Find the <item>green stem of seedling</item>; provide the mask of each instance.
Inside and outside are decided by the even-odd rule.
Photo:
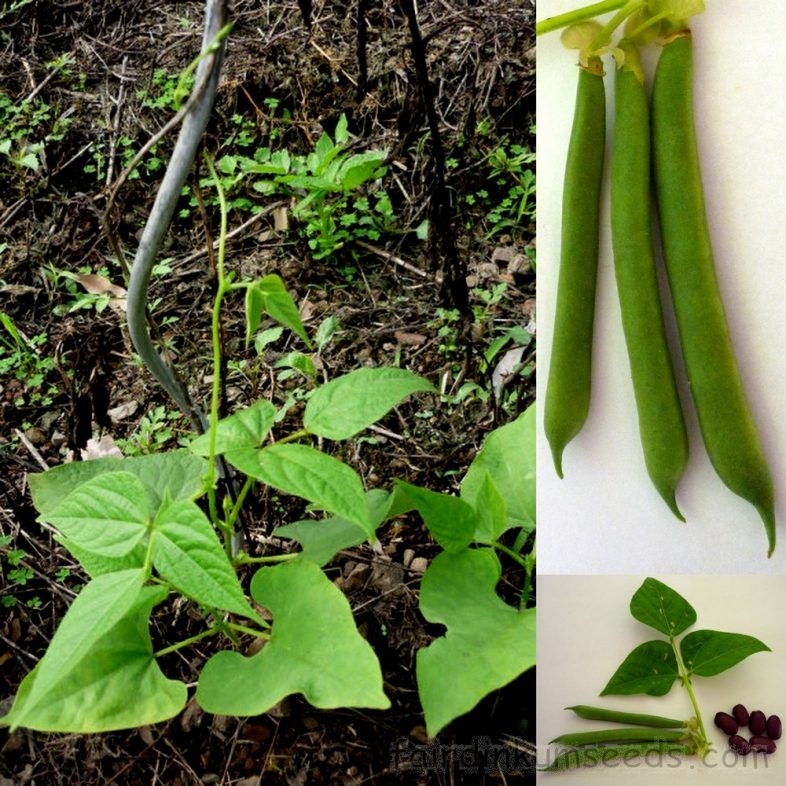
[[[675,655],[680,678],[688,693],[694,710],[700,736],[697,753],[701,756],[704,756],[709,747],[709,743],[701,714],[688,672],[685,666],[678,648],[676,645],[674,637],[670,635],[669,640]]]
[[[275,555],[255,557],[250,556],[244,552],[240,552],[235,556],[234,561],[235,565],[246,564],[258,564],[284,562],[295,558],[300,555],[297,553],[291,553]]]
[[[216,502],[215,483],[216,466],[215,462],[218,413],[218,404],[220,395],[221,377],[220,310],[224,295],[232,288],[232,283],[226,279],[224,267],[228,210],[224,191],[210,156],[205,152],[204,158],[210,175],[215,185],[220,205],[220,224],[219,245],[216,264],[217,276],[217,290],[213,306],[212,321],[213,377],[210,418],[208,469],[208,501],[211,519],[222,532],[226,554],[231,558],[232,554],[232,527],[219,519]]]
[[[597,16],[620,9],[627,4],[629,0],[603,0],[594,4],[543,20],[536,25],[536,34],[541,35],[574,24],[591,19]]]
[[[494,548],[510,557],[522,567],[526,569],[528,566],[524,557],[498,541],[494,540],[491,544]]]
[[[205,638],[220,632],[222,628],[221,626],[214,626],[197,634],[160,650],[154,653],[153,657],[158,658],[176,651],[180,649],[195,643]]]
[[[270,633],[251,628],[235,623],[227,622],[229,623],[224,623],[226,627],[232,630],[259,638],[266,639],[270,639]]]
[[[178,111],[182,104],[182,100],[188,89],[186,83],[189,77],[196,69],[201,61],[217,51],[222,41],[228,36],[232,29],[234,24],[233,22],[229,22],[219,30],[215,37],[210,43],[181,73],[176,86],[174,95],[175,101],[175,107]]]
[[[301,429],[281,439],[276,440],[275,444],[279,445],[295,441],[307,436],[309,436],[309,432],[305,429]]]
[[[226,521],[227,526],[230,530],[234,530],[234,525],[236,521],[247,495],[252,487],[254,479],[248,475],[239,493],[236,501]]]

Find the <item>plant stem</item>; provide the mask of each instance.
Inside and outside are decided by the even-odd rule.
[[[629,0],[601,0],[601,1],[588,6],[543,20],[536,25],[536,34],[539,35],[554,31],[566,26],[591,19],[596,16],[621,9]]]
[[[496,549],[505,554],[518,563],[521,567],[528,568],[527,562],[524,557],[498,541],[494,540],[491,545]]]
[[[177,643],[164,648],[154,653],[153,657],[157,658],[178,650],[197,642],[202,639],[220,632],[222,627],[216,626],[208,629]]]
[[[291,553],[267,556],[253,557],[250,556],[244,552],[241,552],[235,556],[234,561],[235,564],[254,564],[267,563],[284,562],[293,559],[299,555],[299,553]]]
[[[220,207],[220,229],[217,262],[217,290],[213,306],[212,321],[213,381],[211,398],[210,427],[209,435],[208,500],[211,519],[222,532],[226,554],[231,558],[232,554],[232,528],[219,520],[216,502],[215,484],[216,464],[215,458],[218,415],[218,404],[220,395],[221,377],[220,312],[224,294],[233,286],[226,280],[224,269],[228,210],[224,191],[210,156],[205,152],[205,162],[216,188]]]
[[[646,0],[628,0],[626,3],[602,28],[589,47],[593,50],[597,50],[605,46],[609,43],[614,32],[628,17],[642,8],[646,5]]]
[[[689,675],[682,659],[681,654],[676,645],[674,637],[670,635],[669,640],[675,655],[677,663],[679,675],[689,695],[696,717],[701,737],[700,744],[703,748],[698,751],[699,755],[704,755],[709,745],[706,732],[701,714]]]
[[[275,444],[279,445],[287,443],[298,440],[310,434],[306,429],[301,429],[281,439],[276,440]]]
[[[258,638],[269,639],[271,634],[267,632],[254,629],[235,623],[228,622],[224,624],[230,629],[253,636]]]
[[[232,530],[234,529],[234,525],[237,518],[247,495],[252,487],[254,479],[248,475],[239,493],[233,508],[226,522],[227,526]]]

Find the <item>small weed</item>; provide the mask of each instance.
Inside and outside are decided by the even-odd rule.
[[[127,457],[154,453],[162,450],[169,446],[181,431],[187,431],[184,416],[179,411],[167,410],[164,405],[156,407],[143,417],[137,430],[127,439],[117,439],[116,443]]]
[[[7,314],[0,312],[0,377],[12,378],[23,384],[23,390],[16,400],[17,406],[25,403],[46,406],[52,403],[54,397],[57,393],[57,389],[45,384],[49,373],[56,367],[52,358],[40,356],[40,347],[46,344],[48,337],[44,332],[28,337],[23,334]]]

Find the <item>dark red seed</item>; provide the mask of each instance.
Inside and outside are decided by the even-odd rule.
[[[770,754],[775,752],[776,746],[774,742],[769,738],[765,736],[753,736],[750,740],[750,749],[754,751],[758,751]]]
[[[751,712],[749,718],[748,726],[753,735],[760,735],[764,734],[766,727],[766,716],[761,710],[756,710]]]
[[[749,714],[745,706],[741,704],[738,704],[733,708],[732,713],[739,726],[746,726],[749,721]]]
[[[780,738],[782,733],[782,726],[780,718],[776,715],[772,715],[767,719],[766,726],[766,732],[768,737],[773,740],[776,740]]]
[[[718,712],[715,716],[714,721],[715,725],[728,735],[733,735],[737,734],[739,728],[737,722],[734,717],[724,712]]]
[[[750,743],[742,737],[737,735],[734,735],[729,738],[729,746],[740,755],[747,755],[751,749]]]

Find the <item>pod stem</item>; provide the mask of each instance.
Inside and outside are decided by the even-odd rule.
[[[592,50],[598,50],[608,45],[614,32],[626,19],[646,6],[646,0],[628,0],[601,29],[591,44]]]
[[[627,4],[630,0],[601,0],[601,1],[576,10],[545,19],[536,25],[536,34],[540,35],[554,31],[573,24],[592,19],[596,16],[620,9]]]

